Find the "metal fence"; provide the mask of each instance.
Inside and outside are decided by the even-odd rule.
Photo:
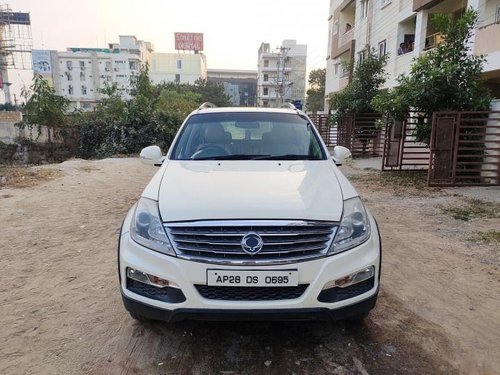
[[[438,112],[433,115],[433,124],[430,145],[428,184],[432,186],[456,186],[461,185],[500,186],[500,111],[485,111],[481,112]]]
[[[336,140],[337,130],[336,126],[330,126],[329,119],[330,116],[326,114],[312,114],[314,115],[309,115],[310,119],[311,119],[318,130],[323,140],[328,147],[337,145]]]
[[[375,156],[383,156],[385,132],[380,128],[379,123],[380,115],[376,113],[360,113],[358,114],[351,114],[345,115],[339,118],[337,126],[337,144],[349,148],[353,156],[360,156],[364,157]]]
[[[428,122],[430,119],[414,114],[410,114],[402,121],[395,121],[386,125],[385,130],[385,138],[383,156],[382,170],[427,170],[429,162],[429,149],[426,144],[418,141],[415,136],[415,129],[418,122]]]

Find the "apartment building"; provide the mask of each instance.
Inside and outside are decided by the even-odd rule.
[[[202,53],[178,52],[173,53],[153,53],[151,56],[149,75],[153,83],[170,82],[193,84],[197,79],[207,79],[207,69],[206,56]]]
[[[71,108],[86,110],[92,109],[103,96],[102,89],[113,84],[117,84],[118,89],[124,98],[128,98],[132,80],[139,72],[142,65],[149,61],[153,48],[152,43],[139,40],[133,36],[119,36],[119,43],[110,44],[108,48],[69,48],[65,51],[51,51],[37,50],[33,51],[33,68],[34,72],[41,74],[52,83],[56,93],[69,99]]]
[[[329,33],[327,55],[326,87],[325,109],[329,109],[328,94],[342,90],[349,83],[349,71],[345,67],[344,62],[359,62],[364,58],[367,46],[376,49],[379,54],[389,54],[386,70],[389,76],[383,88],[389,88],[397,85],[397,79],[401,74],[409,72],[413,59],[438,45],[443,40],[431,22],[432,14],[443,13],[458,16],[468,7],[472,7],[479,12],[479,19],[473,36],[470,41],[473,53],[486,55],[487,60],[483,72],[484,77],[495,98],[500,96],[500,0],[330,0]]]
[[[247,106],[252,107],[256,105],[257,77],[257,71],[249,70],[210,69],[208,68],[207,77],[209,81],[217,82],[222,84],[226,95],[228,95],[233,106]]]
[[[258,52],[257,102],[257,106],[268,107],[276,107],[286,102],[305,102],[307,45],[297,44],[296,40],[284,40],[281,46],[272,51],[269,43],[262,43]]]

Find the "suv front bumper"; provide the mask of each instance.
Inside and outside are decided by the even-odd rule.
[[[125,307],[130,313],[154,320],[177,321],[185,319],[230,320],[342,320],[366,315],[375,305],[378,293],[381,261],[381,251],[380,238],[375,220],[371,217],[372,234],[369,240],[357,247],[342,253],[314,260],[290,264],[258,266],[252,267],[217,265],[180,259],[150,250],[134,242],[130,237],[128,230],[131,221],[128,214],[120,233],[119,250],[119,270],[121,291]],[[204,298],[195,285],[206,285],[207,269],[214,268],[232,270],[250,269],[267,270],[298,270],[299,284],[308,286],[298,298],[265,301],[229,301]],[[163,278],[177,284],[183,297],[171,303],[152,298],[144,294],[133,293],[127,286],[126,270],[128,267]],[[320,302],[318,298],[325,284],[370,266],[375,266],[375,273],[369,290],[361,290],[361,293],[337,302],[330,303]]]

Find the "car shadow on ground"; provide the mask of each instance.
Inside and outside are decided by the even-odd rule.
[[[443,373],[452,374],[458,372],[439,353],[447,351],[449,344],[433,325],[411,314],[394,298],[381,293],[378,305],[368,318],[361,322],[222,322],[188,321],[171,324],[154,322],[141,324],[130,321],[132,338],[129,343],[128,356],[114,366],[140,373],[201,373],[246,374],[269,373],[285,374],[292,373],[336,374],[369,373]]]

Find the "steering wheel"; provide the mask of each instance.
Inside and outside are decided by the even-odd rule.
[[[224,156],[229,155],[229,154],[226,149],[221,146],[214,144],[204,144],[200,146],[199,146],[197,151],[191,156],[191,159],[203,158],[208,157]]]

